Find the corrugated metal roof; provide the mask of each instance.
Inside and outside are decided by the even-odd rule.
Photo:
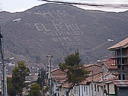
[[[117,87],[128,87],[128,80],[115,80],[114,83]]]
[[[120,48],[120,47],[124,48],[128,47],[128,38],[125,39],[118,43],[108,48],[108,50],[115,50]]]

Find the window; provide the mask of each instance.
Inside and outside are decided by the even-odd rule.
[[[88,95],[88,88],[86,86],[86,95]]]
[[[97,87],[97,92],[99,92],[99,84]]]
[[[76,87],[74,87],[74,94],[76,94]]]
[[[122,66],[122,70],[124,70],[124,66]]]
[[[119,73],[119,80],[121,80],[121,75]],[[123,73],[123,80],[125,80],[125,75]]]
[[[94,86],[95,89],[94,89],[96,92],[96,85],[95,83]]]
[[[119,73],[119,80],[121,80],[121,77]]]
[[[124,58],[122,58],[122,64],[126,63],[125,62]]]
[[[125,80],[125,75],[123,73],[123,80]]]

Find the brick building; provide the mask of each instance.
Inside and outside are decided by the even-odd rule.
[[[128,38],[125,39],[118,43],[108,48],[110,51],[114,51],[114,56],[115,57],[111,58],[115,60],[115,65],[117,66],[118,70],[119,81],[120,79],[121,81],[121,63],[122,65],[122,71],[123,75],[122,80],[128,80]],[[122,64],[121,62],[122,60]]]

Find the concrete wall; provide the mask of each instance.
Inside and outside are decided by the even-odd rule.
[[[113,86],[116,86],[112,83],[110,83],[109,86],[109,94],[115,94],[115,87]]]
[[[89,87],[91,86],[88,85],[77,85],[79,86],[74,86],[72,90],[70,90],[69,96],[72,94],[75,96],[91,96],[89,91]],[[80,93],[79,94],[79,92],[80,92]]]
[[[109,71],[105,65],[102,66],[103,72],[108,72]]]

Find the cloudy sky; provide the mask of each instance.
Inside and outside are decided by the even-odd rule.
[[[26,10],[35,6],[37,6],[43,4],[44,2],[36,0],[0,0],[0,8],[2,11],[17,12]],[[128,0],[59,0],[61,1],[65,1],[74,2],[72,1],[79,2],[92,3],[105,4],[103,3],[108,4],[128,4]],[[128,8],[124,7],[126,8],[120,8],[122,7],[118,8],[114,8],[114,10],[110,7],[108,8],[109,7],[104,7],[104,8],[101,9],[105,11],[118,11],[116,12],[121,11],[126,11]],[[96,7],[82,6],[78,6],[84,9],[87,9],[98,10],[102,8]]]

